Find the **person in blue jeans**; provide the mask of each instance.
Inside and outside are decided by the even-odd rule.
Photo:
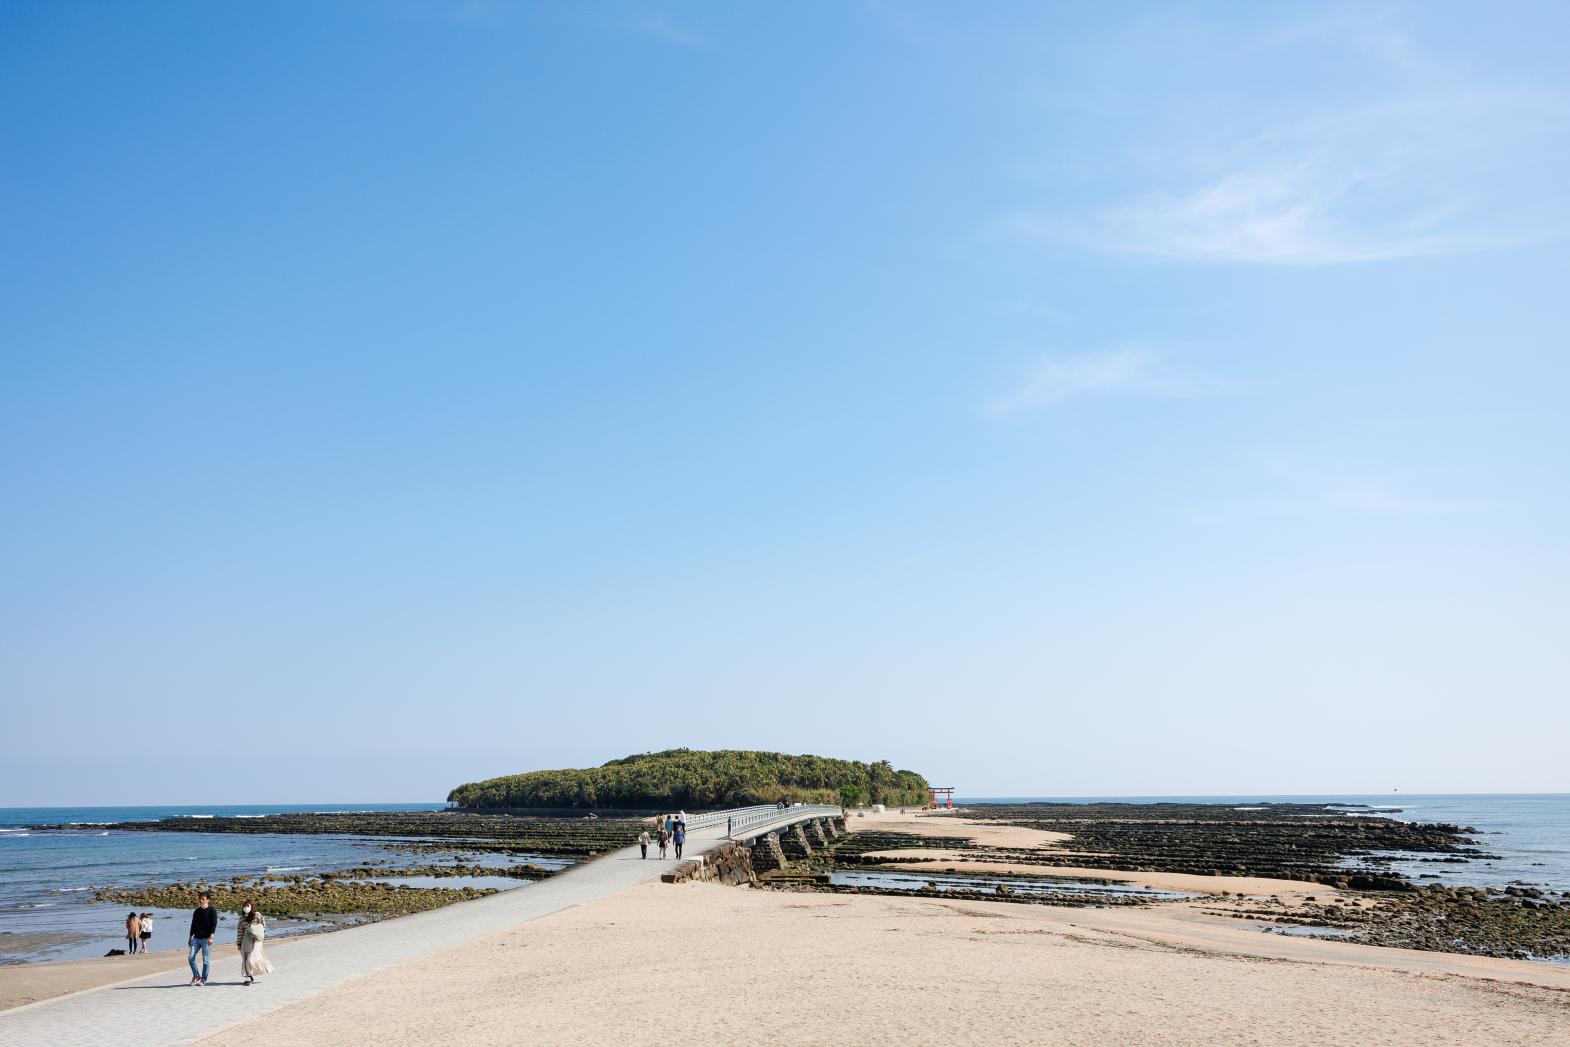
[[[191,986],[205,986],[209,973],[211,942],[217,928],[218,916],[217,911],[211,905],[210,895],[205,890],[198,895],[198,907],[193,910],[188,941],[188,964],[192,973]],[[202,963],[199,972],[196,963],[198,951],[201,955]]]
[[[673,835],[673,839],[676,858],[681,859],[686,835],[685,830],[679,822],[678,826]]]

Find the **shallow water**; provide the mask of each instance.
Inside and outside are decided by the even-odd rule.
[[[9,809],[0,811],[0,964],[103,956],[111,948],[124,948],[123,929],[129,906],[91,901],[95,888],[225,881],[240,875],[281,879],[386,862],[393,867],[463,863],[499,866],[533,863],[552,870],[570,866],[574,860],[555,856],[491,854],[440,840],[441,850],[421,853],[389,848],[389,839],[345,835],[225,834],[107,831],[95,826],[69,830],[18,830],[17,824],[146,820],[182,815],[283,813],[287,811],[349,811],[438,809],[445,805],[316,805],[282,807]],[[185,943],[190,911],[151,910],[155,912],[155,950]],[[276,937],[315,931],[354,919],[336,917],[330,920],[276,920],[271,926]],[[510,889],[526,886],[530,881],[488,877],[484,885]],[[434,880],[429,886],[473,885],[468,877]],[[233,934],[232,916],[221,916],[219,942]]]
[[[954,891],[959,890],[995,892],[999,886],[1004,886],[1017,895],[1072,895],[1090,899],[1134,896],[1152,900],[1179,900],[1198,897],[1192,894],[1161,890],[1128,883],[1107,884],[1071,879],[1052,879],[1030,880],[962,874],[876,871],[842,869],[831,872],[830,881],[833,885],[878,887],[885,889],[919,891],[934,883],[939,891]]]

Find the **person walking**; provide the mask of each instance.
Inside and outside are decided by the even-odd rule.
[[[137,954],[140,941],[140,919],[138,914],[133,911],[126,917],[126,925],[127,955],[133,955]]]
[[[667,814],[665,818],[663,827],[665,832],[668,834],[673,832],[675,827],[675,820],[674,815]]]
[[[682,852],[686,834],[683,824],[679,822],[673,836],[675,855],[678,860],[682,857]]]
[[[198,905],[192,914],[188,938],[188,964],[192,973],[191,986],[205,986],[209,973],[212,939],[217,929],[218,917],[217,911],[212,907],[209,892],[201,891],[198,897]],[[197,953],[201,953],[202,963],[199,971],[196,964]]]
[[[649,844],[651,839],[646,829],[639,833],[638,841],[640,848],[642,860],[647,858]]]
[[[150,912],[140,914],[140,951],[145,954],[150,948],[150,940],[152,936],[154,918],[154,914]]]
[[[271,963],[264,955],[263,946],[266,934],[265,920],[251,901],[247,900],[242,907],[236,938],[237,949],[241,952],[243,984],[247,986],[253,984],[256,978],[273,970]]]
[[[658,831],[659,858],[663,860],[667,858],[667,850],[669,837],[665,829],[662,826]]]

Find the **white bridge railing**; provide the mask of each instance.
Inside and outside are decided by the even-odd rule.
[[[787,807],[771,804],[710,812],[688,816],[687,827],[693,829],[714,826],[726,826],[728,836],[733,836],[746,829],[777,821],[788,822],[820,817],[839,817],[843,812],[841,806],[824,804],[794,804]]]

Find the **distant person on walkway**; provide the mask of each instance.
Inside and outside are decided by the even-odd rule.
[[[273,967],[264,955],[263,946],[266,933],[265,920],[249,899],[243,905],[237,931],[236,944],[241,954],[244,985],[248,986],[254,983],[255,978],[272,971]]]
[[[138,951],[140,939],[140,919],[138,914],[133,910],[126,919],[127,955],[135,955]]]
[[[675,816],[669,814],[665,817],[664,824],[664,831],[668,834],[673,832],[675,828]]]
[[[154,915],[150,912],[140,914],[140,950],[144,953],[150,949],[150,940],[152,936]]]
[[[188,964],[192,973],[191,986],[205,986],[209,973],[212,939],[217,929],[218,917],[217,911],[212,907],[209,892],[201,891],[198,897],[198,905],[192,914],[188,939]],[[200,951],[202,962],[199,972],[196,964],[196,958]]]
[[[658,830],[659,859],[667,859],[667,850],[669,839],[669,835],[663,827]]]
[[[651,838],[646,829],[639,833],[638,841],[640,848],[642,858],[646,859]]]
[[[679,822],[678,827],[675,831],[673,838],[674,844],[675,855],[678,860],[682,857],[682,851],[686,834],[684,829]]]

